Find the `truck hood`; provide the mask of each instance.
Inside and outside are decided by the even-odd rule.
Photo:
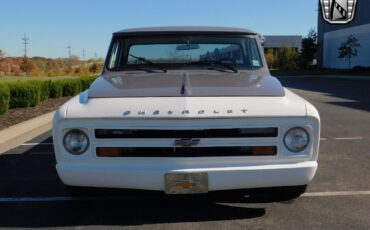
[[[183,96],[190,97],[211,97],[234,96],[263,96],[280,97],[284,96],[284,90],[281,84],[275,77],[267,76],[254,75],[252,71],[240,71],[237,73],[226,71],[221,72],[213,70],[180,71],[176,70],[165,73],[149,73],[141,71],[131,71],[114,73],[108,72],[97,79],[90,88],[88,95],[89,98],[110,98],[133,97],[179,97]]]
[[[213,118],[260,117],[264,118],[269,117],[304,117],[307,113],[305,100],[285,88],[285,96],[281,97],[236,97],[140,97],[112,98],[88,98],[89,91],[86,91],[75,97],[60,107],[57,113],[60,119],[79,119],[98,118],[105,119],[107,118],[120,119],[186,119]]]

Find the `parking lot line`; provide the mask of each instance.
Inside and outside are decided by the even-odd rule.
[[[73,201],[77,201],[106,200],[114,200],[127,199],[127,197],[107,197],[103,196],[99,197],[88,197],[90,196],[83,197],[63,196],[49,196],[44,197],[0,197],[0,203],[23,202],[44,202]]]
[[[20,145],[23,146],[29,146],[44,145],[53,145],[53,143],[24,143]]]
[[[362,137],[337,137],[333,139],[337,140],[361,140],[364,138]]]
[[[370,191],[335,191],[331,192],[307,192],[301,195],[303,197],[311,197],[328,196],[346,196],[363,195],[370,195]]]
[[[55,196],[57,197],[2,197],[0,198],[0,202],[5,202],[3,203],[10,202],[42,202],[59,201],[72,201],[73,199],[73,197],[63,196],[59,196],[61,197]]]
[[[335,140],[363,140],[364,138],[360,136],[356,137],[340,137],[324,138],[320,138],[320,141]]]

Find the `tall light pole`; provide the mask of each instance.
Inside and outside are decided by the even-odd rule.
[[[26,33],[24,33],[24,37],[22,38],[24,47],[24,54],[23,65],[23,69],[27,76],[29,75],[29,67],[27,57],[27,45],[31,43],[29,43],[29,37],[28,39]]]
[[[26,33],[24,33],[24,37],[22,38],[24,46],[24,56],[26,59],[27,55],[27,45],[31,43],[29,43],[29,37],[28,39]]]
[[[83,47],[82,51],[83,57],[83,61],[85,61],[85,49]]]
[[[68,42],[67,50],[68,48],[69,62],[70,66],[72,66],[71,53],[71,47],[69,43]]]

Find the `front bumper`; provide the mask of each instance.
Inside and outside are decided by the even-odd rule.
[[[313,178],[317,168],[317,161],[305,161],[296,163],[272,164],[266,165],[234,166],[232,167],[192,167],[189,165],[178,165],[172,164],[167,167],[154,167],[156,166],[148,167],[146,165],[138,166],[137,164],[123,163],[107,163],[103,162],[95,163],[91,162],[87,163],[65,162],[59,162],[56,167],[59,176],[66,185],[77,186],[100,187],[134,189],[165,191],[165,183],[164,179],[166,173],[208,172],[208,190],[213,191],[254,188],[307,185]]]

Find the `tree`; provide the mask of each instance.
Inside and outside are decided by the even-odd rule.
[[[2,60],[4,56],[4,52],[0,49],[0,75],[2,75],[6,72],[8,72],[5,70],[9,69],[6,67],[8,66],[7,64],[2,62]]]
[[[347,41],[342,43],[340,47],[338,47],[338,58],[348,60],[348,65],[350,70],[351,68],[351,61],[352,57],[356,57],[358,52],[357,48],[358,48],[361,46],[358,39],[355,36],[351,35],[347,38]]]
[[[47,59],[46,67],[46,71],[49,77],[52,75],[51,72],[55,67],[55,64],[51,58]]]
[[[94,74],[102,71],[103,63],[104,62],[95,62],[90,66],[89,71],[89,72]]]
[[[71,55],[70,58],[71,64],[72,66],[77,65],[81,64],[80,63],[80,61],[79,57],[75,55]]]
[[[265,52],[265,58],[269,68],[272,69],[278,68],[278,60],[277,55],[276,55],[270,50],[268,50],[266,54]]]
[[[283,69],[287,69],[289,70],[298,68],[298,61],[299,55],[298,51],[294,48],[290,47],[283,47],[280,51],[278,55],[278,64],[279,68]]]
[[[97,74],[98,68],[98,67],[96,63],[94,63],[90,66],[89,70],[90,72],[95,74],[96,72]]]
[[[30,74],[35,67],[35,65],[31,62],[33,61],[29,60],[26,56],[22,59],[22,61],[20,65],[20,69],[24,72],[25,72],[27,76],[30,75]]]
[[[302,41],[302,47],[300,57],[300,67],[305,69],[309,67],[311,65],[316,53],[318,49],[317,36],[317,34],[315,30],[311,28],[308,33],[307,37],[303,38]]]

